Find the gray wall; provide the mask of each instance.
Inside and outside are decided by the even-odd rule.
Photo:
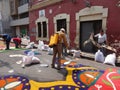
[[[0,33],[10,33],[11,34],[13,32],[10,28],[10,9],[9,0],[0,0],[0,10],[2,18],[0,21],[0,26],[1,28],[0,29],[4,29],[2,30],[0,30]]]

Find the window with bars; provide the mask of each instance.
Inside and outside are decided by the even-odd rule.
[[[11,14],[15,12],[15,10],[14,1],[10,1],[10,10]]]
[[[42,22],[38,22],[37,24],[38,28],[38,38],[47,38],[47,25],[46,21]]]

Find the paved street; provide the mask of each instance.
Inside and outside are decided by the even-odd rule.
[[[34,56],[39,57],[42,64],[47,64],[50,66],[46,67],[40,67],[40,64],[30,66],[23,68],[22,68],[20,64],[16,64],[16,62],[22,59],[22,57],[10,57],[10,55],[16,55],[20,54],[25,55],[24,52],[26,50],[9,50],[5,52],[1,52],[0,55],[0,76],[7,75],[21,75],[27,77],[29,79],[37,81],[51,81],[60,80],[64,80],[65,78],[66,71],[63,69],[59,70],[59,71],[55,69],[51,68],[50,64],[51,64],[52,59],[52,55],[48,55],[48,52],[46,51],[38,51],[42,54],[40,55],[36,55]],[[69,60],[71,59],[75,61],[79,64],[87,65],[88,66],[92,66],[98,69],[102,70],[106,70],[108,68],[114,68],[114,66],[110,65],[108,65],[96,62],[93,60],[88,59],[84,58],[80,58],[74,59],[73,57],[69,56],[67,57],[65,57]],[[120,67],[115,67],[118,68]]]

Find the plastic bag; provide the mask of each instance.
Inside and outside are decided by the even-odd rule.
[[[33,57],[34,55],[34,51],[32,50],[33,51],[29,51],[27,54],[27,56],[29,56]]]
[[[48,51],[48,55],[53,55],[53,48],[49,48]]]
[[[24,65],[30,65],[32,62],[32,57],[28,56],[24,56],[22,60],[23,60]]]
[[[45,46],[42,46],[41,50],[46,51],[48,51],[49,47],[48,45],[43,45]]]
[[[102,62],[103,63],[105,58],[103,54],[99,49],[95,54],[95,61]]]
[[[74,51],[73,56],[75,58],[80,58],[80,50],[76,51],[78,50]]]
[[[40,63],[40,59],[34,56],[24,56],[22,60],[23,60],[23,64],[25,65],[38,64]]]
[[[113,65],[114,66],[115,66],[116,54],[114,53],[112,54],[110,54],[106,56],[104,63]]]
[[[43,45],[44,47],[44,42],[40,40],[39,39],[38,49],[41,50],[42,50]]]
[[[28,49],[32,49],[33,48],[35,43],[33,42],[29,43],[26,47]]]

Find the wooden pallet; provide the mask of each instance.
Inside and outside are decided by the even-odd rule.
[[[81,52],[80,55],[82,57],[94,59],[95,55],[91,53],[83,52]]]

